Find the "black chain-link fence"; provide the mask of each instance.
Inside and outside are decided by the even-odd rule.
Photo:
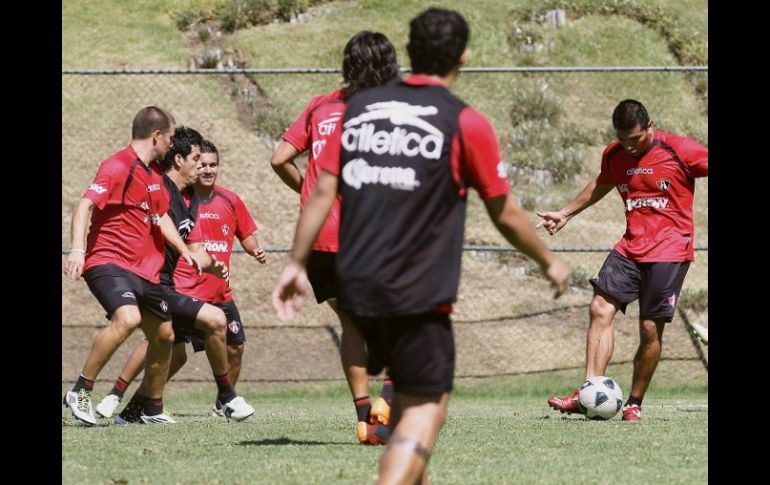
[[[62,75],[62,261],[67,257],[72,209],[103,159],[129,142],[131,120],[138,109],[152,103],[173,112],[178,124],[194,127],[219,146],[221,157],[220,184],[239,193],[260,227],[260,242],[269,249],[269,264],[262,266],[240,251],[232,257],[232,284],[248,338],[242,381],[304,381],[344,379],[335,343],[340,327],[331,310],[309,298],[299,316],[290,323],[277,321],[269,298],[291,243],[298,210],[298,196],[282,184],[268,163],[277,139],[313,96],[341,86],[337,69],[317,70],[250,70],[225,73],[156,72],[130,73],[71,71]],[[708,142],[706,102],[695,87],[694,77],[707,75],[703,70],[653,70],[563,69],[559,72],[534,69],[467,70],[461,74],[454,92],[493,121],[508,168],[513,193],[535,218],[533,209],[559,209],[598,173],[602,148],[613,139],[610,115],[618,101],[631,96],[644,102],[657,127]],[[589,302],[592,295],[588,279],[598,271],[610,248],[626,229],[620,197],[613,193],[574,219],[557,237],[542,236],[573,267],[573,288],[557,301],[533,264],[511,250],[489,220],[477,195],[470,195],[460,294],[454,316],[458,352],[457,376],[488,376],[572,369],[579,375],[583,364]],[[63,382],[74,381],[91,345],[93,335],[105,322],[104,313],[83,282],[63,280],[62,309]],[[701,179],[695,184],[696,260],[690,268],[679,303],[690,320],[708,327],[708,179]],[[665,333],[664,358],[657,373],[673,383],[707,382],[707,347],[691,339],[681,318],[676,317]],[[638,305],[631,304],[626,315],[616,317],[616,344],[613,362],[631,362],[638,342]],[[210,381],[206,357],[196,356],[177,378]],[[101,377],[108,380],[115,377],[133,343],[140,338],[137,334],[113,358]],[[603,97],[586,99],[579,93],[588,86],[602,86]]]

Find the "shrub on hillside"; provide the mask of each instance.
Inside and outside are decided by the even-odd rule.
[[[283,109],[274,106],[266,105],[256,110],[254,121],[254,127],[256,131],[270,137],[271,139],[276,140],[280,138],[291,123],[291,119]]]

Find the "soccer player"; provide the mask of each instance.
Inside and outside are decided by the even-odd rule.
[[[200,332],[208,343],[207,354],[218,389],[217,401],[224,416],[240,421],[252,415],[254,410],[243,398],[237,395],[228,373],[228,350],[226,343],[227,318],[223,309],[193,295],[175,288],[175,270],[179,267],[177,255],[172,249],[167,247],[166,262],[161,273],[161,282],[165,289],[172,318],[175,337],[168,379],[176,373],[186,359],[184,345],[187,335],[194,329]],[[181,237],[196,250],[201,245],[190,239],[190,234],[208,214],[198,211],[201,204],[191,185],[199,179],[203,158],[201,150],[204,141],[198,132],[190,128],[177,127],[173,139],[173,146],[164,161],[164,182],[171,199],[170,215]],[[105,417],[111,417],[129,384],[141,370],[148,345],[144,341],[133,351],[111,391],[96,407],[96,412]],[[145,398],[141,385],[125,408],[114,420],[119,424],[139,422],[139,413]],[[197,271],[193,271],[195,279],[210,277],[226,288],[227,280],[211,275],[199,275]],[[226,261],[219,260],[217,264],[227,267],[230,255]]]
[[[536,227],[544,227],[552,235],[557,233],[576,215],[600,200],[614,188],[618,190],[624,209],[628,228],[606,259],[596,278],[590,280],[595,292],[590,305],[590,324],[587,335],[585,378],[604,375],[614,348],[614,316],[618,310],[624,312],[628,303],[638,299],[640,308],[639,325],[640,342],[635,356],[631,391],[623,409],[622,420],[637,421],[641,418],[641,404],[661,355],[663,331],[666,323],[673,319],[677,299],[690,263],[693,259],[694,223],[692,209],[696,178],[708,176],[708,150],[695,140],[655,130],[647,112],[641,102],[626,98],[613,110],[612,121],[618,140],[605,147],[599,175],[559,211],[536,212],[542,219]],[[579,413],[577,389],[570,396],[548,398],[548,405],[562,412]]]
[[[156,161],[165,157],[171,146],[176,121],[169,113],[155,106],[143,107],[135,116],[132,125],[132,140],[129,145],[113,154],[102,162],[92,183],[84,193],[72,213],[71,248],[64,270],[66,277],[76,280],[82,275],[91,291],[106,311],[110,324],[97,334],[77,382],[66,394],[64,400],[76,418],[88,426],[96,424],[91,398],[94,381],[114,352],[137,327],[141,327],[148,339],[147,365],[144,380],[147,399],[140,412],[140,419],[147,423],[166,423],[170,418],[163,414],[162,394],[166,379],[173,336],[168,305],[159,277],[164,260],[164,241],[171,245],[181,258],[191,264],[213,270],[213,261],[205,254],[191,254],[168,215],[169,199],[163,188],[162,170]],[[86,240],[89,217],[92,223]]]
[[[509,242],[537,261],[560,295],[568,288],[569,268],[548,249],[510,193],[494,130],[487,119],[452,95],[448,89],[470,55],[466,47],[470,31],[463,17],[455,11],[429,8],[411,21],[407,49],[414,73],[408,78],[358,92],[346,102],[342,136],[324,149],[338,151],[340,156],[327,158],[332,163],[322,163],[318,181],[299,219],[292,255],[273,293],[273,302],[280,318],[291,318],[305,297],[307,278],[305,265],[310,247],[339,189],[341,195],[340,244],[336,265],[339,282],[339,308],[349,313],[366,341],[369,352],[368,369],[372,373],[388,367],[396,391],[395,427],[380,463],[379,483],[414,483],[427,480],[426,467],[446,415],[448,398],[453,386],[455,354],[450,315],[459,284],[467,191],[469,185],[478,191],[494,224]]]
[[[283,136],[283,140],[270,160],[274,170],[287,185],[301,195],[300,208],[304,207],[319,176],[318,161],[329,151],[325,148],[331,138],[339,139],[341,132],[341,116],[345,101],[358,91],[395,79],[399,74],[395,48],[383,34],[363,31],[353,36],[345,47],[343,57],[343,75],[346,87],[313,98],[302,113]],[[367,353],[364,340],[346,313],[338,308],[336,299],[338,295],[337,280],[334,267],[338,249],[339,213],[339,196],[313,245],[308,264],[308,276],[318,303],[326,301],[339,318],[342,329],[340,351],[341,360],[358,418],[356,431],[360,442],[364,444],[386,444],[389,434],[386,426],[390,419],[390,405],[393,399],[392,380],[386,375],[381,395],[372,406],[369,394],[369,379],[366,368]],[[304,176],[294,162],[295,157],[308,150],[308,163]]]

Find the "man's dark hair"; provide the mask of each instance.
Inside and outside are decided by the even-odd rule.
[[[455,11],[437,8],[429,8],[410,21],[409,41],[407,49],[411,62],[411,66],[414,73],[444,76],[459,66],[460,58],[466,47],[470,35],[468,26],[462,15]]]
[[[200,149],[201,153],[213,153],[217,155],[218,160],[219,156],[218,150],[214,143],[206,139],[204,139],[201,143],[200,145]]]
[[[380,32],[361,31],[352,37],[345,46],[343,60],[343,78],[347,85],[342,90],[346,99],[362,89],[379,85],[398,77],[399,70],[395,48],[386,36]]]
[[[132,125],[132,139],[139,140],[149,138],[154,131],[158,130],[162,132],[168,130],[171,125],[175,123],[173,116],[168,112],[156,106],[148,106],[141,109],[134,117]]]
[[[166,156],[161,163],[162,168],[166,171],[170,170],[173,165],[174,157],[178,154],[185,158],[191,153],[193,144],[201,147],[203,139],[200,133],[190,127],[178,126],[175,130],[172,140],[172,144]]]
[[[616,107],[613,112],[612,118],[613,126],[616,130],[632,130],[637,124],[644,130],[649,123],[650,119],[646,109],[641,102],[631,99],[627,99],[620,102]]]

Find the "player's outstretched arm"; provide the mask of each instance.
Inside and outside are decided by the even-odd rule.
[[[94,202],[83,196],[74,209],[71,224],[71,251],[68,256],[64,271],[65,275],[71,279],[76,280],[81,276],[84,264],[86,243],[86,232],[91,215],[95,206]]]
[[[536,211],[536,214],[543,219],[534,227],[538,228],[543,227],[552,235],[555,234],[565,226],[569,220],[582,211],[600,200],[613,189],[613,185],[609,184],[598,184],[596,179],[591,182],[571,201],[558,211]]]
[[[485,204],[489,215],[496,227],[506,239],[523,253],[538,263],[556,290],[553,298],[558,298],[568,287],[570,275],[570,269],[564,262],[553,253],[537,235],[535,229],[527,217],[526,213],[514,200],[510,195],[507,195],[486,199]]]
[[[303,182],[303,177],[301,172],[294,162],[294,158],[300,154],[296,147],[284,141],[282,141],[274,152],[270,162],[273,169],[278,175],[284,183],[298,193],[301,193],[301,189]]]

